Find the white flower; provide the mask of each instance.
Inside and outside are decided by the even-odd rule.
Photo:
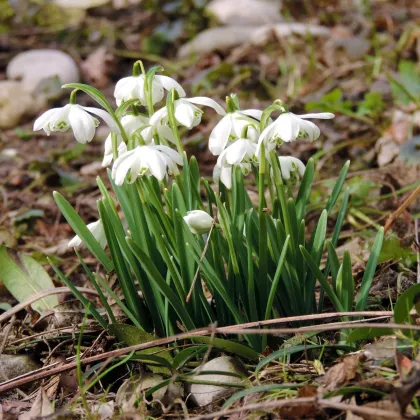
[[[128,136],[131,136],[132,134],[143,126],[148,125],[149,121],[147,117],[140,115],[126,115],[121,119],[121,123],[124,129]],[[111,163],[113,159],[113,154],[111,132],[107,137],[105,141],[104,160],[103,158],[102,166],[105,167]],[[125,145],[122,139],[122,135],[117,135],[117,146],[120,155],[120,148],[121,146],[123,151]]]
[[[75,104],[68,104],[61,108],[54,108],[47,111],[36,120],[34,124],[33,130],[36,131],[43,129],[49,136],[51,132],[62,132],[66,131],[71,127],[75,137],[78,142],[84,144],[91,141],[94,137],[96,128],[99,124],[99,121],[88,113],[94,114],[102,118],[112,131],[119,134],[120,130],[110,114],[103,110],[91,107],[85,107]]]
[[[229,113],[223,117],[211,132],[209,140],[209,149],[214,156],[220,155],[229,141],[242,137],[242,132],[245,126],[249,125],[247,134],[247,138],[256,142],[260,133],[259,130],[259,120],[261,119],[262,111],[251,109],[250,110],[236,111],[232,113]]]
[[[222,107],[215,101],[206,97],[195,97],[193,98],[180,98],[174,102],[174,115],[178,123],[190,129],[198,125],[201,121],[203,111],[193,104],[207,106],[213,108],[219,115],[225,115],[226,113]],[[168,125],[168,111],[166,106],[155,113],[150,119],[150,124],[157,128],[160,125]]]
[[[107,243],[106,239],[103,225],[101,219],[98,220],[98,221],[88,224],[87,227],[94,237],[99,243],[102,248],[104,249],[106,247]],[[79,236],[76,235],[68,244],[68,247],[74,248],[75,247],[79,247],[82,243],[82,241]]]
[[[145,90],[145,75],[141,74],[140,75],[127,77],[118,81],[115,87],[114,96],[118,105],[122,102],[132,99],[138,99],[142,105],[146,105],[147,101]],[[184,89],[173,79],[169,77],[160,75],[154,75],[152,83],[152,100],[153,104],[161,101],[164,96],[164,90],[170,91],[171,89],[175,89],[180,97],[184,97],[186,95]]]
[[[184,216],[184,220],[187,224],[190,230],[194,234],[204,234],[209,232],[215,220],[207,213],[201,210],[188,211],[186,216]]]
[[[218,183],[220,181],[225,185],[227,189],[232,189],[232,172],[233,166],[228,164],[223,165],[218,161],[214,168],[213,173],[213,178],[214,182]],[[252,168],[251,163],[247,162],[243,162],[238,165],[241,169],[244,176],[248,175]]]
[[[130,170],[131,179],[130,182],[134,182],[139,176],[155,176],[158,180],[162,180],[168,174],[178,173],[177,165],[182,165],[182,159],[178,153],[169,147],[160,145],[146,145],[144,146],[139,146],[132,150],[126,152],[118,157],[113,166],[112,171],[112,177],[115,181],[116,185],[122,185],[127,174]]]
[[[253,141],[246,139],[241,138],[231,143],[227,148],[223,150],[218,159],[218,163],[223,166],[227,164],[232,165],[239,165],[240,163],[252,161],[255,155],[257,145]]]
[[[305,166],[302,161],[292,156],[279,156],[279,161],[281,172],[283,179],[288,180],[289,180],[293,172],[298,172],[300,176],[304,176],[303,175],[305,171]]]
[[[334,118],[334,114],[330,113],[307,114],[298,116],[290,112],[282,114],[272,123],[265,128],[259,137],[258,144],[257,155],[259,152],[261,143],[264,142],[266,147],[267,152],[273,150],[276,146],[284,142],[289,142],[294,141],[299,138],[304,138],[314,142],[320,135],[320,130],[312,121],[306,121],[307,118],[329,119]]]

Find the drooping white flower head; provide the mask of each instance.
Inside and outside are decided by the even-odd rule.
[[[257,145],[252,140],[240,138],[235,141],[228,146],[220,155],[218,159],[219,165],[238,165],[241,163],[248,163],[254,160]]]
[[[184,216],[184,220],[187,224],[190,230],[194,234],[204,234],[209,232],[214,222],[214,220],[209,214],[204,211],[199,210],[188,211],[186,216]]]
[[[226,113],[222,107],[214,100],[206,97],[196,97],[192,98],[183,98],[177,99],[174,103],[174,113],[176,121],[180,124],[190,129],[200,124],[203,111],[195,105],[207,106],[213,108],[219,115],[225,115]],[[168,111],[166,106],[154,113],[150,119],[150,124],[155,127],[167,125],[168,123]]]
[[[220,180],[224,184],[227,189],[232,189],[232,181],[233,173],[232,173],[234,166],[226,163],[222,165],[219,160],[214,167],[213,172],[213,179],[217,184]],[[251,162],[243,162],[236,165],[240,167],[243,174],[245,176],[249,174],[252,168]]]
[[[91,113],[98,116],[104,120],[112,132],[119,134],[120,130],[110,114],[103,110],[92,107],[85,107],[75,104],[68,104],[61,108],[54,108],[47,111],[43,114],[35,121],[33,129],[35,131],[43,129],[48,136],[52,132],[64,132],[72,128],[75,137],[78,142],[84,144],[91,141],[94,137],[96,128],[99,124],[98,119],[89,114]]]
[[[147,145],[143,146],[139,146],[134,149],[121,154],[114,163],[112,170],[112,177],[115,181],[116,185],[122,185],[129,170],[131,178],[129,182],[133,182],[140,176],[154,176],[159,180],[163,180],[167,174],[178,173],[177,165],[182,165],[182,159],[178,152],[166,146],[158,145]]]
[[[118,105],[125,101],[133,99],[138,99],[142,105],[146,105],[147,101],[145,90],[145,75],[141,74],[139,75],[126,77],[118,81],[115,87],[114,96]],[[163,99],[165,90],[170,91],[171,89],[175,89],[180,97],[184,97],[186,95],[184,90],[178,82],[169,77],[161,75],[154,75],[152,83],[152,100],[153,104],[159,102]]]
[[[284,142],[290,142],[302,138],[312,141],[316,140],[320,135],[320,130],[313,122],[305,120],[309,118],[328,119],[334,118],[334,114],[330,113],[317,113],[301,115],[296,115],[290,112],[283,113],[273,122],[266,127],[261,134],[258,140],[257,154],[259,155],[261,142],[265,142],[265,147],[267,152],[274,150],[276,146],[281,144]]]
[[[87,227],[94,237],[98,242],[103,249],[105,248],[107,244],[107,240],[106,240],[104,228],[101,219],[98,220],[98,221],[88,224]],[[68,247],[74,248],[75,247],[79,247],[82,243],[82,241],[78,235],[77,235],[68,243]]]
[[[130,136],[135,132],[141,128],[149,123],[149,119],[147,117],[140,115],[126,115],[121,118],[121,123],[127,135]],[[111,132],[107,137],[105,141],[104,149],[104,158],[102,164],[103,167],[109,166],[113,159],[113,154]],[[117,146],[120,155],[120,147],[123,143],[121,135],[117,135]]]
[[[247,134],[247,138],[255,142],[257,142],[260,133],[259,128],[259,123],[262,113],[260,110],[251,109],[249,110],[236,111],[225,115],[218,123],[211,132],[209,140],[209,149],[212,154],[216,156],[220,155],[225,148],[229,141],[235,140],[242,137],[242,132],[246,125],[248,127]]]
[[[279,161],[281,172],[283,179],[288,180],[291,178],[292,174],[297,172],[302,177],[305,171],[305,166],[302,161],[292,156],[279,156]]]

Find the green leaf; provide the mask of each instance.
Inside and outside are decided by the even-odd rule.
[[[223,405],[223,409],[225,409],[235,402],[243,398],[253,394],[258,394],[269,391],[287,390],[299,388],[303,386],[303,384],[291,384],[271,384],[256,386],[238,392],[232,395]]]
[[[338,271],[336,283],[337,295],[345,311],[351,311],[352,309],[354,289],[354,279],[352,273],[352,268],[350,255],[348,251],[345,251],[343,261],[343,263]]]
[[[272,353],[260,361],[257,366],[254,374],[257,379],[258,375],[262,368],[263,368],[270,363],[275,360],[283,360],[286,356],[301,352],[306,352],[307,350],[329,348],[339,350],[350,351],[354,350],[354,347],[345,345],[339,345],[298,345],[291,347],[283,348]]]
[[[344,312],[344,309],[335,293],[328,282],[327,278],[323,274],[319,269],[318,265],[315,262],[307,250],[302,246],[299,247],[310,269],[314,275],[318,280],[338,312]]]
[[[251,360],[256,360],[260,357],[259,353],[249,347],[245,346],[242,344],[229,340],[222,339],[214,337],[196,337],[194,336],[190,338],[195,342],[203,343],[214,347],[237,355]]]
[[[138,260],[149,277],[150,281],[154,281],[162,293],[168,300],[171,305],[177,313],[181,321],[188,330],[196,329],[193,321],[185,308],[184,304],[172,290],[155,267],[152,260],[135,244],[131,238],[127,238],[127,241],[131,249]]]
[[[143,331],[132,325],[120,324],[118,323],[109,325],[109,330],[111,334],[116,336],[118,340],[122,341],[128,346],[147,343],[158,339],[160,338]],[[149,365],[148,367],[155,373],[168,373],[172,368],[172,361],[173,359],[169,350],[164,347],[156,346],[136,352],[136,355],[154,355],[158,357],[154,359],[148,359],[157,362],[164,366],[157,366]]]
[[[328,213],[330,213],[336,202],[344,184],[346,178],[350,163],[350,161],[347,161],[340,172],[340,174],[335,184],[332,192],[325,208],[326,209]]]
[[[399,324],[412,323],[410,312],[413,306],[417,306],[420,301],[420,284],[415,284],[403,293],[398,299],[395,305],[394,310],[394,317],[395,323]],[[412,331],[406,330],[408,331],[403,331],[404,335],[414,340],[418,339],[419,332]]]
[[[190,360],[196,356],[197,356],[207,351],[208,347],[207,345],[203,345],[201,346],[196,346],[188,347],[182,350],[174,357],[173,361],[173,365],[174,369],[180,369]]]
[[[43,267],[35,260],[31,257],[20,253],[10,248],[0,246],[0,282],[3,282],[10,293],[21,303],[34,295],[45,290],[52,289],[55,287],[50,277]],[[45,310],[49,310],[58,305],[58,300],[55,295],[51,295],[32,303],[31,307],[37,312],[41,313]]]
[[[307,204],[311,190],[314,174],[314,161],[311,157],[307,163],[304,175],[303,176],[296,201],[296,216],[297,222],[304,218]]]
[[[365,271],[358,294],[356,300],[356,305],[355,307],[356,311],[361,311],[365,310],[367,300],[369,292],[376,270],[377,264],[382,247],[384,236],[384,228],[382,227],[379,231],[372,246],[371,251],[366,267]]]
[[[348,334],[347,339],[347,343],[351,343],[359,341],[366,340],[378,337],[395,334],[395,330],[388,328],[383,328],[372,327],[368,328],[359,328],[352,331]]]
[[[81,218],[64,197],[59,193],[55,191],[53,195],[57,205],[69,224],[85,245],[103,265],[107,271],[111,271],[114,267],[112,261],[108,257],[105,252],[89,230]]]
[[[84,295],[80,293],[71,281],[56,267],[50,259],[48,259],[49,262],[54,271],[58,276],[63,283],[67,285],[67,286],[72,292],[75,296],[83,305],[86,311],[91,314],[104,329],[108,329],[108,324],[106,320],[102,317],[96,309],[93,303],[86,299]]]

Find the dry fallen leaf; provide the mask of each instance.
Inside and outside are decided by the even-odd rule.
[[[326,390],[330,391],[334,390],[356,378],[358,374],[357,371],[359,364],[360,355],[353,355],[344,358],[342,362],[341,362],[329,369],[325,376],[321,377],[319,380],[320,383],[325,386]]]
[[[40,387],[39,391],[30,411],[26,412],[19,416],[19,420],[30,420],[36,418],[44,417],[53,414],[53,409],[51,404],[43,388]]]

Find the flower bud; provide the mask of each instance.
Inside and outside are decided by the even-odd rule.
[[[204,234],[209,232],[215,220],[207,213],[201,210],[188,211],[186,216],[184,216],[184,220],[187,224],[191,232],[195,234]]]

